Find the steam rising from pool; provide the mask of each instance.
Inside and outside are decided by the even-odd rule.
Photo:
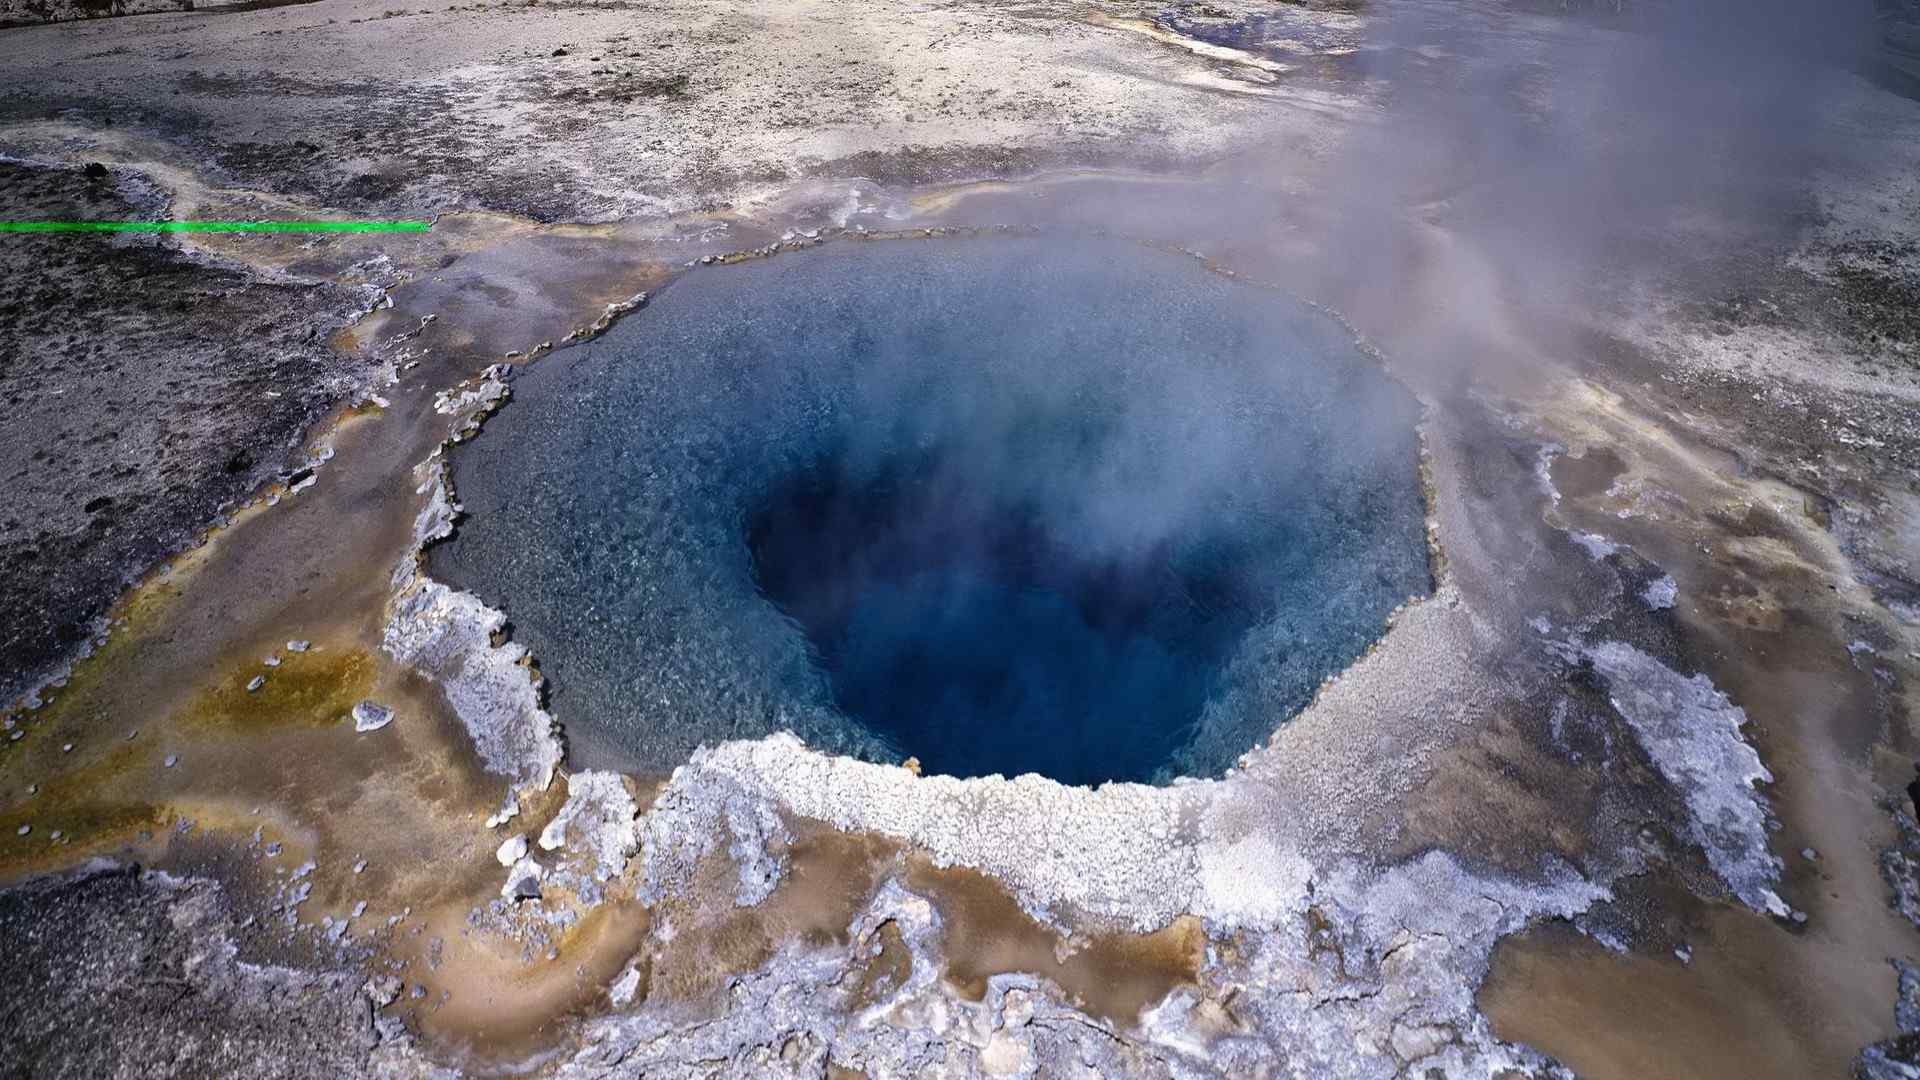
[[[850,244],[689,274],[599,341],[541,360],[516,383],[512,403],[453,458],[455,486],[471,517],[432,556],[433,572],[503,608],[548,675],[576,763],[667,771],[702,743],[792,729],[815,746],[962,776],[1037,772],[1073,784],[1218,772],[1307,702],[1318,682],[1362,652],[1397,602],[1429,588],[1412,400],[1357,351],[1337,325],[1271,294],[1206,273],[1188,260],[1118,242],[981,239]]]

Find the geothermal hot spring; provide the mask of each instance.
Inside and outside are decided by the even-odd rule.
[[[1217,773],[1305,705],[1321,680],[1361,655],[1397,603],[1430,587],[1412,400],[1330,320],[1280,296],[1209,273],[1189,259],[1117,241],[984,238],[846,243],[687,274],[596,342],[549,356],[524,371],[506,408],[452,458],[456,492],[471,516],[430,556],[433,573],[503,609],[539,661],[576,764],[666,772],[703,744],[790,729],[815,747],[957,776],[1034,773],[1075,784]]]

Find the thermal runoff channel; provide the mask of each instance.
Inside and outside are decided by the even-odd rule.
[[[1321,680],[1361,654],[1397,603],[1430,587],[1413,402],[1334,322],[1276,294],[1210,274],[1190,259],[1117,241],[982,237],[858,242],[690,273],[598,341],[540,360],[516,382],[511,404],[453,458],[456,489],[471,516],[433,555],[433,572],[503,608],[546,672],[577,763],[667,771],[703,744],[791,729],[815,747],[961,776],[1036,773],[1074,784],[1216,773],[1300,709]]]

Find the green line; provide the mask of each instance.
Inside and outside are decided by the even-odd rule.
[[[237,221],[138,221],[116,222],[24,221],[0,221],[0,232],[161,232],[272,233],[399,232],[427,232],[431,227],[431,221],[267,221],[259,222]]]

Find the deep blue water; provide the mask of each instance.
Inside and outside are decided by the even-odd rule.
[[[1074,784],[1219,771],[1304,704],[1320,680],[1361,653],[1395,603],[1429,587],[1411,399],[1360,355],[1338,326],[1279,297],[1206,273],[1186,259],[1118,242],[986,238],[855,243],[688,274],[600,340],[541,360],[515,383],[512,402],[453,460],[456,489],[471,515],[431,556],[434,572],[504,608],[552,681],[552,706],[570,734],[576,761],[665,771],[702,743],[790,728],[816,746],[963,776],[1034,771]]]

